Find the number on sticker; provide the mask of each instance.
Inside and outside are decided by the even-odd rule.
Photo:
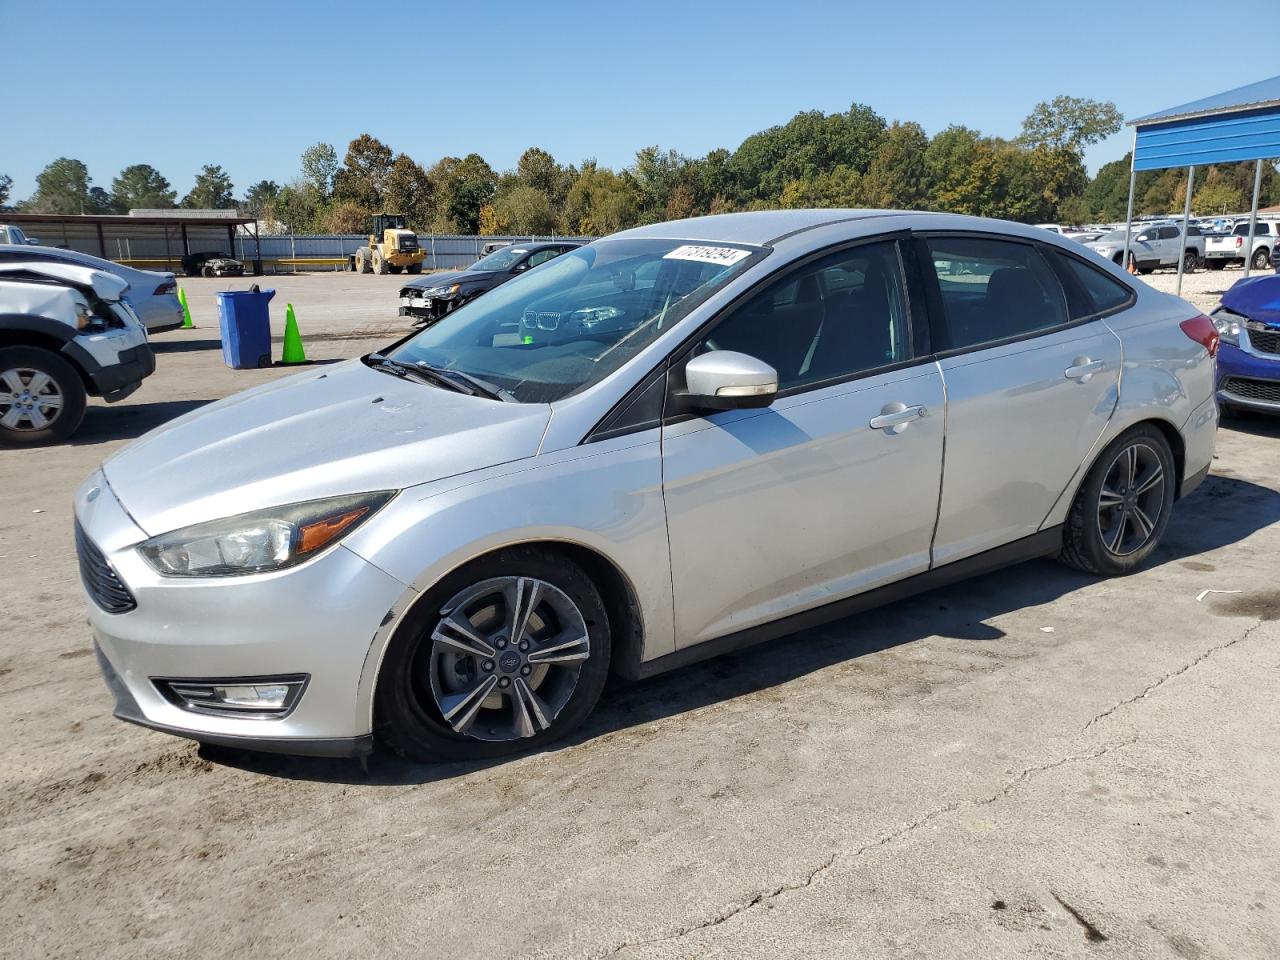
[[[750,256],[749,251],[728,247],[697,245],[682,245],[664,255],[663,259],[674,259],[704,262],[726,266],[730,266]]]

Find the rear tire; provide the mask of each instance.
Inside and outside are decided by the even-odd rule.
[[[1198,258],[1194,251],[1188,251],[1184,254],[1183,261],[1183,268],[1185,273],[1194,273],[1198,266]]]
[[[411,264],[406,267],[406,272],[410,274],[420,274],[422,270],[422,263],[417,263]]]
[[[1270,267],[1270,254],[1268,250],[1264,248],[1257,251],[1253,254],[1251,264],[1253,270],[1262,270]]]
[[[400,755],[418,762],[478,760],[539,748],[567,735],[589,715],[601,695],[609,670],[611,638],[609,621],[598,588],[584,571],[559,553],[536,547],[517,547],[484,558],[455,571],[426,593],[408,613],[387,646],[375,695],[375,730],[380,739]],[[529,603],[522,628],[511,625],[520,618],[521,597]]]
[[[0,348],[0,443],[16,446],[30,446],[60,442],[72,435],[83,421],[87,399],[85,387],[77,371],[70,363],[51,351],[33,347]]]
[[[355,255],[355,268],[357,273],[364,274],[372,273],[372,268],[369,259],[367,248],[360,248]]]
[[[1157,427],[1144,424],[1129,430],[1111,443],[1095,461],[1077,493],[1064,528],[1064,541],[1059,560],[1088,573],[1106,576],[1126,575],[1138,569],[1157,547],[1168,521],[1177,485],[1175,462],[1167,440]]]

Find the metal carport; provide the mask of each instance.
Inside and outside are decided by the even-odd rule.
[[[236,231],[251,229],[255,246],[254,271],[261,274],[261,256],[256,218],[238,215],[234,210],[136,210],[128,215],[92,215],[9,213],[0,214],[2,221],[19,226],[29,233],[38,233],[40,242],[52,246],[60,246],[139,267],[174,269],[174,261],[202,247],[219,249],[225,241],[228,255],[234,257]]]
[[[1263,160],[1280,157],[1280,75],[1129,121],[1135,130],[1127,211],[1124,264],[1128,264],[1133,218],[1134,196],[1137,172],[1188,166],[1188,175],[1177,285],[1180,294],[1195,167],[1199,166],[1255,160],[1256,164],[1249,230],[1246,250],[1252,253]],[[1245,256],[1244,273],[1248,276],[1251,257]]]

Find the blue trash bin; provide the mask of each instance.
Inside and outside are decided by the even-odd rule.
[[[274,295],[274,290],[259,290],[256,284],[249,291],[227,291],[218,293],[218,310],[224,361],[232,369],[253,369],[271,366],[271,343],[269,313],[269,303]]]

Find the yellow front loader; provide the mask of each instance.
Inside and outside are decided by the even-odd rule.
[[[369,235],[368,246],[359,248],[354,255],[355,270],[360,273],[395,274],[403,272],[417,274],[421,272],[425,254],[419,245],[416,233],[406,228],[406,220],[403,215],[381,214],[373,217],[373,232]]]

